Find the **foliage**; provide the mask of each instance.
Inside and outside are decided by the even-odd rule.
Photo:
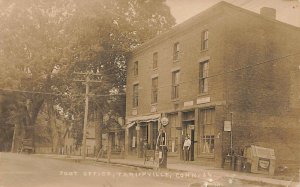
[[[0,2],[0,65],[5,68],[0,68],[0,88],[30,91],[25,93],[14,92],[21,109],[13,111],[20,116],[26,116],[25,125],[34,125],[42,108],[48,105],[48,115],[53,115],[52,109],[62,108],[64,114],[75,116],[75,123],[80,130],[82,128],[83,110],[84,104],[81,96],[84,91],[84,85],[73,80],[85,78],[73,74],[73,72],[92,72],[102,75],[91,78],[102,82],[91,84],[91,93],[100,96],[91,98],[91,102],[96,105],[100,113],[105,113],[111,110],[124,114],[124,101],[124,97],[117,98],[108,95],[124,93],[126,81],[126,62],[131,50],[158,34],[165,31],[175,24],[175,20],[171,15],[169,9],[165,4],[164,0],[105,0],[101,1],[95,0],[84,1],[80,0],[55,0],[51,1],[35,0],[8,0]],[[91,112],[96,108],[90,107]],[[44,93],[56,93],[54,95]],[[15,119],[14,123],[20,123]]]

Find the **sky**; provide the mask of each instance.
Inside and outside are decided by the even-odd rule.
[[[300,0],[223,0],[232,4],[250,10],[254,12],[259,13],[261,7],[268,7],[275,8],[277,12],[277,20],[300,27]],[[222,0],[167,0],[167,5],[169,5],[171,9],[172,14],[176,19],[177,24],[182,22],[195,15],[208,8],[221,1]]]

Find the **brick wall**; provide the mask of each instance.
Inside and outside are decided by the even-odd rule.
[[[202,107],[195,105],[197,98],[210,97],[210,103],[226,101],[226,106],[216,106],[216,136],[219,135],[215,142],[216,150],[215,162],[219,165],[223,161],[221,156],[228,152],[230,140],[230,134],[223,131],[223,120],[230,120],[230,112],[233,112],[234,121],[233,128],[233,141],[236,152],[246,145],[254,144],[276,149],[275,153],[277,157],[277,165],[288,163],[299,163],[300,123],[299,119],[300,103],[300,55],[293,55],[283,58],[288,55],[300,52],[300,29],[272,21],[250,12],[241,10],[231,6],[215,7],[210,11],[206,11],[199,16],[174,28],[171,32],[167,33],[152,41],[152,45],[145,44],[142,48],[136,51],[128,65],[126,117],[132,117],[132,85],[138,82],[140,86],[139,93],[139,99],[138,116],[151,114],[151,77],[158,76],[158,95],[157,113],[172,112],[179,110],[185,110],[183,103],[187,101],[194,101],[193,107]],[[199,94],[199,61],[209,58],[209,90],[207,94]],[[180,95],[179,100],[171,101],[171,83],[173,70],[180,70]],[[209,49],[201,52],[201,32],[207,29],[209,33]],[[179,62],[173,62],[173,46],[176,41],[180,43]],[[152,56],[154,52],[158,52],[158,69],[152,70]],[[133,65],[134,61],[139,61],[139,73],[138,77],[133,77]]]

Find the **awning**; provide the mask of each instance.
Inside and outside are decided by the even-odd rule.
[[[127,128],[130,128],[131,127],[138,122],[150,122],[157,121],[161,118],[161,114],[155,114],[153,115],[141,116],[129,118],[127,118]]]

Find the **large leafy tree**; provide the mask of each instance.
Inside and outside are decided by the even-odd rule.
[[[100,75],[91,78],[102,82],[91,86],[91,93],[99,96],[91,98],[92,105],[90,113],[97,113],[99,124],[104,114],[112,110],[122,112],[120,105],[125,97],[117,96],[109,96],[114,94],[121,95],[124,91],[126,76],[126,62],[131,50],[156,35],[169,29],[175,22],[164,0],[91,0],[87,1],[75,0],[56,0],[52,1],[36,0],[9,0],[0,2],[0,62],[3,68],[0,69],[0,88],[7,88],[30,91],[25,93],[15,92],[18,103],[23,108],[15,111],[20,116],[27,116],[23,125],[31,126],[35,124],[42,108],[46,108],[53,141],[53,144],[57,144],[59,134],[55,125],[55,118],[57,118],[57,108],[63,108],[65,113],[75,117],[79,129],[82,128],[83,111],[83,99],[77,95],[84,92],[84,85],[72,81],[76,78],[73,72],[93,72]],[[27,135],[32,137],[35,133],[31,130]]]

